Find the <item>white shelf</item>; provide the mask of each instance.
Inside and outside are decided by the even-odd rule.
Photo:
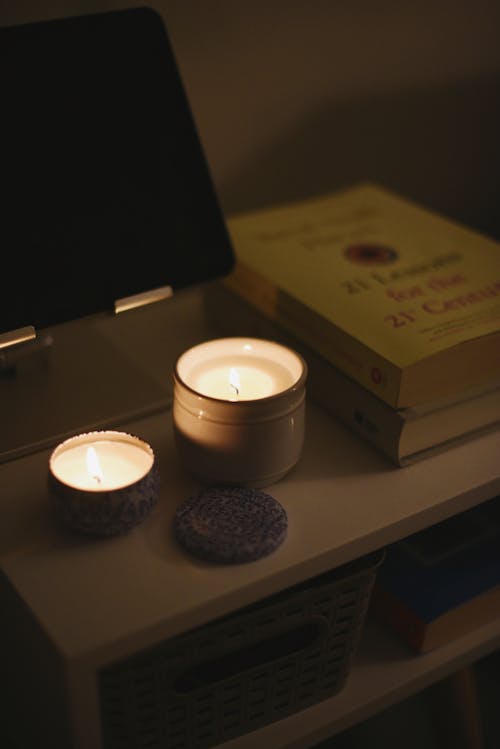
[[[161,475],[160,501],[144,522],[125,537],[103,540],[82,539],[57,526],[48,496],[47,483],[49,448],[0,464],[1,497],[0,554],[0,580],[26,607],[34,624],[64,661],[71,697],[72,718],[78,737],[77,749],[100,749],[96,669],[205,623],[287,587],[345,563],[500,494],[500,430],[406,468],[398,468],[311,403],[307,404],[305,449],[293,472],[267,490],[283,505],[288,515],[288,535],[280,548],[265,559],[249,564],[223,567],[198,561],[179,547],[172,537],[172,518],[179,503],[202,487],[180,466],[174,447],[170,409],[156,412],[120,426],[150,442],[157,456]],[[337,697],[263,730],[267,746],[302,748],[356,722],[499,645],[498,625],[436,654],[417,658],[401,650],[384,635],[369,629],[347,686]],[[137,312],[128,320],[104,320],[98,330],[126,357],[132,357],[161,387],[170,388],[174,357],[193,344],[218,335],[205,322],[201,292],[193,292]],[[248,737],[227,746],[244,748],[257,745]],[[93,394],[78,388],[74,396],[83,402]],[[113,372],[107,386],[121,373]]]
[[[170,410],[129,424],[125,428],[150,442],[158,457],[162,481],[160,503],[142,525],[123,538],[93,541],[64,531],[54,521],[46,486],[49,450],[1,466],[2,481],[13,489],[2,498],[1,556],[3,569],[11,582],[70,660],[95,664],[126,655],[132,647],[143,648],[155,643],[158,637],[170,637],[379,548],[500,493],[500,480],[497,476],[500,433],[487,436],[428,461],[401,470],[394,467],[312,405],[308,406],[306,444],[300,463],[290,475],[267,490],[285,507],[288,517],[288,534],[281,548],[267,558],[251,564],[223,566],[197,561],[178,546],[171,534],[172,517],[178,504],[201,487],[180,467],[174,450]]]

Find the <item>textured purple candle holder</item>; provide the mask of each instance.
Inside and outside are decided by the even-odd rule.
[[[50,494],[55,504],[58,515],[64,525],[81,533],[97,536],[109,536],[122,535],[143,521],[157,502],[159,493],[159,470],[152,448],[146,443],[135,436],[119,432],[108,431],[106,432],[91,432],[71,438],[60,444],[53,452],[50,459],[48,481]],[[65,460],[71,451],[84,449],[88,446],[95,446],[98,450],[102,444],[111,445],[112,450],[123,450],[127,459],[127,451],[137,451],[145,467],[135,467],[131,475],[137,477],[132,480],[125,470],[124,486],[109,487],[103,482],[102,487],[98,482],[93,489],[84,487],[84,481],[77,477],[82,482],[82,486],[77,486],[67,470],[59,468],[58,461]]]

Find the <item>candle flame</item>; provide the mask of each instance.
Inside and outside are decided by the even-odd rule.
[[[229,385],[233,388],[235,395],[235,399],[237,399],[239,395],[241,385],[238,371],[235,367],[231,367],[229,373]]]
[[[86,454],[86,460],[87,470],[90,476],[95,479],[96,483],[100,484],[104,477],[100,464],[96,450],[92,446],[88,446]]]

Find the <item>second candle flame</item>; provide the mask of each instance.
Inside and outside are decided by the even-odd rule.
[[[92,446],[88,446],[86,454],[86,460],[87,470],[90,476],[95,480],[97,484],[100,484],[104,477],[96,451]]]
[[[241,386],[238,371],[235,367],[231,367],[229,373],[229,383],[231,387],[234,391],[234,399],[237,400],[239,396]]]

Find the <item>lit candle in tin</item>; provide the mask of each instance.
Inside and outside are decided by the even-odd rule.
[[[302,357],[289,348],[276,342],[259,339],[234,337],[204,342],[190,349],[180,356],[174,368],[174,428],[178,450],[187,467],[200,478],[209,483],[219,482],[259,486],[275,482],[295,465],[302,449],[304,425],[306,365]]]
[[[75,437],[55,452],[51,460],[51,470],[60,481],[76,489],[99,492],[119,489],[134,483],[144,477],[152,467],[154,457],[152,451],[148,450],[138,442],[126,439],[117,439],[117,432],[97,432],[82,436]]]
[[[68,439],[57,446],[50,457],[49,468],[49,481],[52,492],[65,522],[76,529],[101,535],[112,535],[123,532],[139,522],[157,501],[158,485],[158,473],[152,448],[142,440],[130,434],[110,430],[85,433]]]

